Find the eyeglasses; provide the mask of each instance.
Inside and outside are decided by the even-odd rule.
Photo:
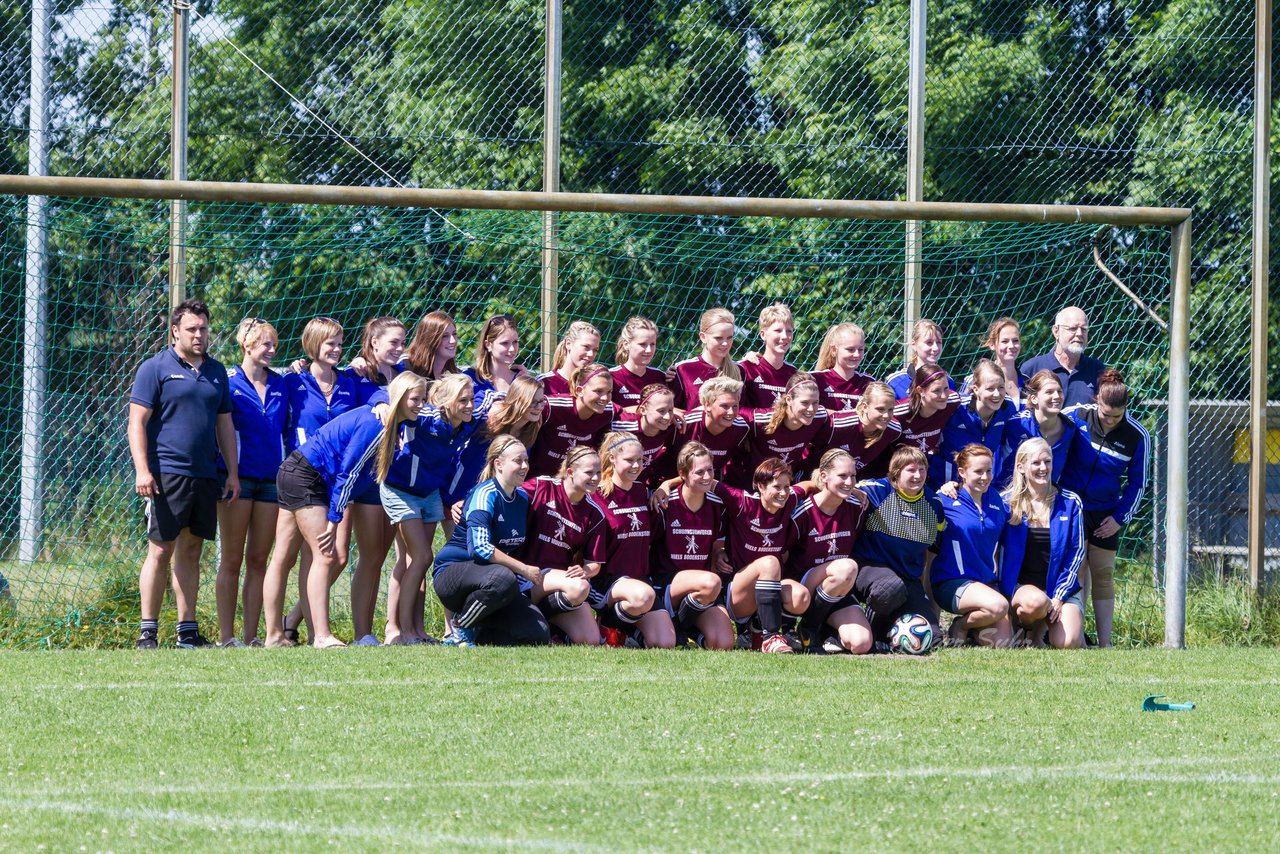
[[[1086,332],[1090,329],[1088,325],[1064,325],[1056,327],[1068,333]]]

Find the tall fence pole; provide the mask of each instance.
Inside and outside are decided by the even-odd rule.
[[[547,0],[546,13],[546,42],[544,108],[543,192],[558,192],[560,188],[561,84],[562,49],[562,0]],[[541,272],[541,355],[544,370],[553,370],[552,360],[557,341],[558,317],[558,212],[545,210],[542,215],[543,237]]]
[[[1251,586],[1256,593],[1261,594],[1265,583],[1265,539],[1267,514],[1266,477],[1268,435],[1267,412],[1268,388],[1269,256],[1270,167],[1272,0],[1257,0],[1255,22],[1255,123],[1253,177],[1251,402],[1250,409],[1250,461],[1248,515],[1249,574]]]
[[[921,202],[923,195],[923,173],[927,0],[910,0],[908,137],[907,162],[907,202]],[[910,360],[909,344],[912,328],[921,315],[921,288],[922,224],[918,219],[906,222],[904,301],[904,358]]]
[[[36,561],[41,551],[43,527],[43,447],[47,354],[47,247],[48,197],[31,195],[27,201],[27,222],[25,242],[24,339],[22,442],[19,535],[19,560],[27,564]],[[53,16],[53,0],[32,0],[28,175],[45,177],[48,172],[48,119],[49,39]]]
[[[171,179],[177,181],[187,180],[188,59],[189,45],[190,0],[173,0],[172,98],[171,147]],[[174,198],[170,205],[170,259],[169,263],[170,307],[175,307],[186,298],[186,201]]]
[[[1170,324],[1169,395],[1167,453],[1168,491],[1166,509],[1165,646],[1173,648],[1185,647],[1185,617],[1189,545],[1187,521],[1188,517],[1189,409],[1189,328],[1191,273],[1191,222],[1189,218],[1173,228],[1171,240],[1172,272],[1172,306]]]

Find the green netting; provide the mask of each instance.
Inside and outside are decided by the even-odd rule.
[[[136,574],[145,549],[141,501],[135,497],[124,428],[128,393],[136,365],[165,344],[167,304],[168,204],[135,200],[51,199],[48,230],[47,377],[43,470],[45,500],[39,556],[31,564],[18,561],[22,427],[22,309],[26,198],[2,197],[3,254],[0,258],[0,358],[13,367],[0,386],[0,569],[8,583],[0,645],[57,646],[121,643],[131,637],[137,613]],[[410,329],[424,312],[443,308],[457,318],[462,356],[469,356],[479,326],[491,312],[512,312],[521,319],[526,364],[537,365],[542,224],[540,213],[192,203],[188,236],[189,292],[208,301],[215,321],[213,355],[229,365],[240,361],[230,333],[244,315],[272,320],[281,334],[279,365],[301,354],[299,335],[308,318],[331,315],[346,326],[348,354],[356,352],[360,324],[373,315],[398,315]],[[693,355],[698,314],[712,305],[727,305],[740,319],[739,355],[757,344],[755,320],[761,307],[782,299],[798,318],[792,362],[809,367],[828,325],[854,319],[868,331],[867,369],[883,377],[899,367],[902,353],[904,226],[893,222],[566,213],[560,216],[560,324],[587,318],[603,330],[607,357],[622,323],[633,313],[651,317],[663,330],[656,365]],[[1160,315],[1167,316],[1169,281],[1168,232],[1160,229],[1103,229],[1090,225],[925,223],[923,234],[923,311],[947,330],[943,364],[961,377],[983,351],[978,340],[991,320],[1006,313],[1023,320],[1024,357],[1048,349],[1053,312],[1069,303],[1083,306],[1091,316],[1092,353],[1124,369],[1142,399],[1166,398],[1167,339],[1162,329],[1106,278],[1092,259],[1096,244],[1108,267]],[[1157,641],[1162,631],[1160,484],[1156,478],[1123,544],[1118,631],[1120,641]],[[205,547],[201,615],[211,622],[216,548]],[[1161,450],[1164,410],[1137,408]],[[339,633],[347,612],[343,582],[334,596]]]

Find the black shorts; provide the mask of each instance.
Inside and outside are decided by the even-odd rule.
[[[1120,534],[1124,528],[1118,529],[1116,533],[1109,537],[1104,538],[1095,536],[1093,533],[1106,517],[1113,515],[1111,511],[1085,511],[1083,515],[1083,521],[1087,543],[1096,547],[1112,551],[1118,551]]]
[[[299,451],[295,451],[281,464],[277,476],[277,489],[278,501],[281,508],[290,511],[295,511],[310,506],[328,507],[330,498],[329,490],[322,476]]]
[[[200,478],[162,472],[156,478],[159,493],[146,501],[146,512],[149,538],[154,541],[163,542],[176,540],[183,529],[189,529],[192,534],[206,540],[215,539],[217,527],[217,504],[220,497],[218,478]]]

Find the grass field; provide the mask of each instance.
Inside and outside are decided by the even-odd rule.
[[[884,850],[1217,850],[1269,848],[1280,828],[1279,652],[1259,650],[1080,652],[945,650],[927,659],[801,657],[598,649],[456,650],[417,647],[397,650],[1,653],[4,784],[0,796],[0,848],[8,850],[312,850],[325,846],[343,849],[623,851]],[[1138,711],[1147,693],[1198,704],[1195,711],[1155,714]]]

